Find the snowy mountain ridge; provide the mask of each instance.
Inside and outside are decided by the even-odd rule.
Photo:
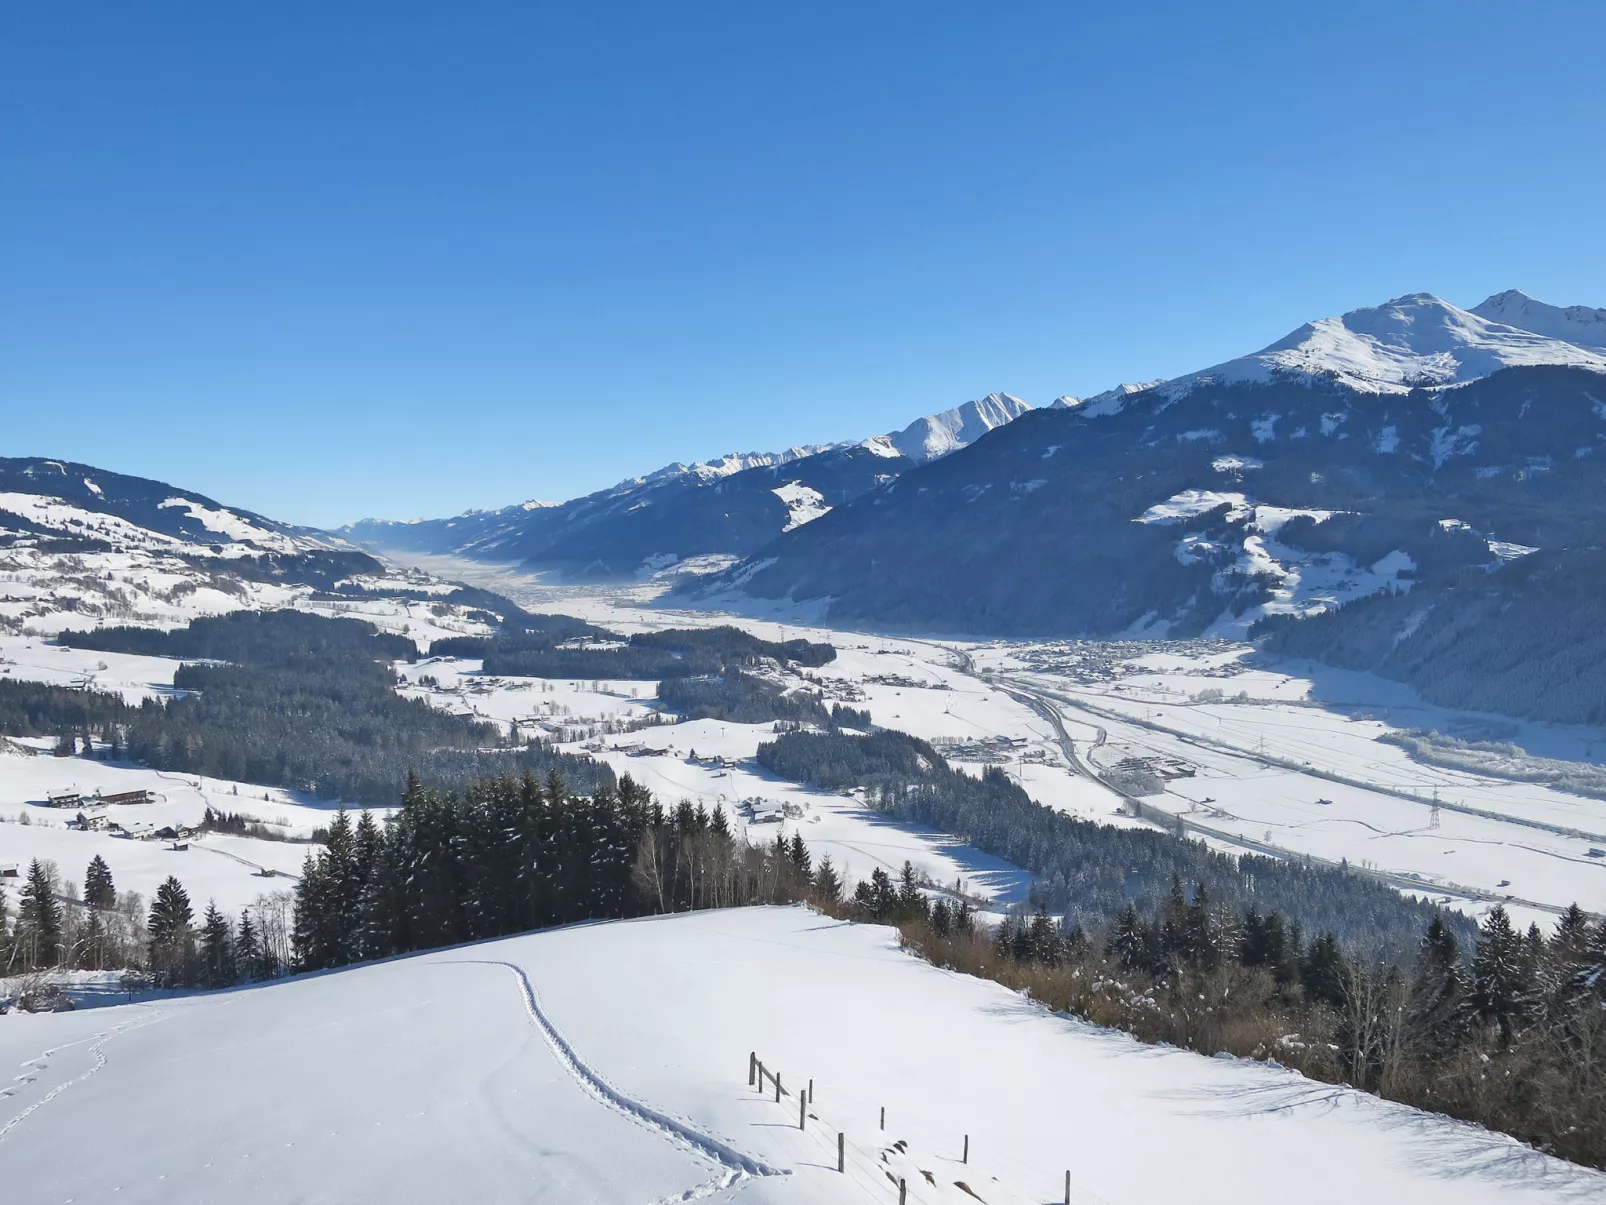
[[[954,408],[918,419],[900,432],[878,437],[915,463],[925,463],[968,445],[995,428],[1002,426],[1032,409],[1031,404],[1007,393],[997,392]]]
[[[1407,393],[1415,388],[1460,385],[1508,367],[1550,365],[1583,367],[1606,374],[1606,311],[1555,307],[1509,289],[1467,311],[1428,293],[1415,293],[1306,324],[1262,350],[1165,383],[1162,387],[1169,398],[1179,398],[1205,382],[1265,384],[1275,380],[1331,381],[1367,393]]]

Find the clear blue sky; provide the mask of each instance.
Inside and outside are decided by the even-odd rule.
[[[155,477],[291,521],[330,525],[368,514],[399,518],[578,494],[673,460],[867,435],[996,389],[1034,401],[1192,370],[1262,346],[1306,320],[1423,289],[1468,306],[1507,286],[1556,302],[1606,305],[1606,4],[1580,3],[1113,4],[649,3],[61,3],[11,6],[0,47],[0,454],[46,454]]]

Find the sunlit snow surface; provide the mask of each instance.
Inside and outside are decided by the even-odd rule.
[[[1024,1205],[1061,1200],[1068,1170],[1077,1205],[1136,1205],[1177,1199],[1207,1205],[1271,1205],[1295,1190],[1311,1202],[1410,1201],[1417,1205],[1489,1205],[1601,1199],[1606,1178],[1535,1153],[1512,1140],[1269,1066],[1149,1046],[1054,1015],[996,985],[929,967],[897,949],[893,930],[837,922],[800,908],[743,910],[591,925],[447,950],[260,987],[68,1014],[0,1018],[0,1059],[19,1076],[0,1105],[0,1158],[10,1199],[33,1202],[562,1202],[580,1205],[696,1199],[817,1205],[897,1201],[896,1177],[916,1205]],[[782,1076],[784,1099],[748,1087],[750,1051]],[[813,1101],[800,1131],[797,1092],[813,1081]],[[837,1133],[845,1135],[847,1172],[836,1172]]]

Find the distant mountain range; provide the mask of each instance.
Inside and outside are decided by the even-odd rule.
[[[716,570],[915,467],[954,452],[1032,408],[1009,394],[998,393],[916,421],[903,430],[857,442],[797,447],[778,453],[737,453],[690,465],[676,463],[605,490],[560,504],[528,502],[493,511],[474,511],[447,519],[401,522],[369,519],[340,529],[339,536],[380,551],[457,555],[560,572],[575,580],[611,581]]]
[[[916,469],[777,539],[722,573],[679,587],[686,601],[798,611],[840,623],[1001,637],[1269,635],[1276,649],[1393,674],[1450,704],[1606,723],[1606,556],[1606,311],[1553,307],[1511,291],[1467,311],[1422,293],[1305,326],[1260,352],[1170,381],[1030,413],[954,454]]]
[[[411,523],[366,521],[333,535],[288,526],[173,487],[57,460],[0,460],[0,543],[24,584],[0,602],[0,623],[45,632],[79,614],[170,624],[197,613],[339,596],[440,597],[441,585],[411,579],[354,547],[509,561],[598,582],[673,575],[679,603],[788,613],[861,627],[1008,637],[1264,637],[1273,650],[1400,677],[1444,704],[1606,724],[1606,310],[1551,306],[1512,290],[1465,310],[1423,293],[1305,325],[1262,351],[1167,381],[1128,385],[1085,399],[1066,396],[1041,409],[999,393],[867,440],[673,465],[583,498]],[[457,594],[461,624],[493,623],[507,600]]]

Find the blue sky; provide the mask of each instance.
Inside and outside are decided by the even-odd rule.
[[[1467,306],[1510,286],[1558,303],[1606,305],[1606,72],[1606,6],[1594,3],[975,5],[690,3],[133,5],[113,1],[14,7],[0,53],[0,451],[62,457],[170,481],[287,520],[330,525],[365,515],[407,517],[581,493],[674,460],[868,435],[997,389],[1034,401],[1195,369],[1264,345],[1306,320],[1424,289]]]

